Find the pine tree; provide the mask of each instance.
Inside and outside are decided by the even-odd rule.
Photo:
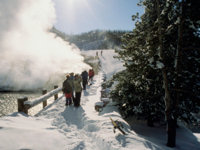
[[[144,0],[145,12],[137,22],[132,32],[125,35],[123,39],[124,44],[121,50],[117,50],[118,58],[123,60],[126,70],[115,76],[115,78],[118,82],[116,89],[112,91],[111,96],[119,101],[120,109],[127,115],[133,114],[144,117],[148,120],[148,124],[152,126],[153,125],[153,121],[164,118],[164,111],[168,124],[168,141],[167,145],[171,147],[175,147],[176,125],[176,120],[179,118],[185,121],[194,123],[195,119],[191,112],[198,110],[196,106],[199,100],[200,77],[199,79],[200,53],[199,47],[200,45],[200,18],[198,14],[200,11],[200,2],[193,0]],[[134,15],[132,19],[138,19],[138,15]]]
[[[134,111],[138,114],[139,113],[144,117],[150,121],[155,119],[162,118],[164,111],[163,106],[163,102],[160,98],[164,91],[161,87],[162,85],[162,75],[159,69],[163,65],[159,60],[159,55],[157,50],[158,44],[158,37],[156,34],[157,31],[155,27],[155,23],[157,18],[156,13],[155,5],[153,5],[148,1],[146,1],[146,7],[145,14],[141,18],[142,22],[136,21],[136,27],[133,32],[125,35],[123,41],[124,41],[123,50],[118,50],[119,56],[124,62],[124,65],[127,69],[127,74],[130,74],[129,77],[128,85],[132,84],[130,87],[134,87],[134,90],[129,89],[125,90],[130,92],[129,93],[125,92],[130,96],[128,97],[133,97],[131,101],[134,105],[131,105],[131,107],[138,106]],[[125,104],[120,104],[123,106],[129,105],[130,101]],[[133,16],[133,19],[137,18],[137,16]],[[124,86],[126,85],[120,84]]]

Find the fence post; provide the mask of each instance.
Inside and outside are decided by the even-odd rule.
[[[57,100],[58,98],[58,93],[54,95],[54,100]],[[55,84],[54,89],[58,88],[58,85],[56,85]]]
[[[46,100],[44,101],[43,102],[43,108],[47,106],[47,100]],[[43,90],[42,93],[44,96],[47,92],[47,90]]]
[[[23,113],[28,114],[28,109],[25,105],[24,102],[27,101],[28,101],[28,97],[22,97],[24,98],[19,98],[17,99],[18,103],[18,112],[25,112]]]

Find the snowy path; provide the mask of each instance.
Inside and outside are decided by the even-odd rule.
[[[132,146],[131,141],[136,141],[135,146],[140,149],[147,149],[152,148],[158,150],[162,150],[162,147],[159,146],[138,136],[137,134],[130,130],[129,125],[124,122],[125,130],[129,135],[123,136],[118,130],[116,134],[113,133],[113,127],[109,119],[109,117],[116,119],[122,119],[116,108],[111,105],[104,108],[103,112],[96,112],[94,108],[94,104],[98,101],[100,101],[100,96],[101,84],[103,75],[100,71],[100,73],[94,77],[94,83],[92,86],[88,87],[86,91],[83,91],[81,101],[81,107],[77,108],[70,106],[65,107],[65,99],[66,98],[62,97],[49,108],[41,112],[39,115],[40,118],[43,117],[46,119],[52,119],[52,124],[55,128],[59,130],[60,133],[64,135],[66,140],[65,144],[67,148],[65,149],[74,150],[119,150],[119,149],[123,150],[127,150],[132,149],[133,145]]]
[[[116,108],[111,105],[107,105],[102,112],[96,112],[94,108],[94,104],[98,101],[100,101],[100,97],[101,85],[103,75],[100,71],[100,73],[94,77],[94,83],[92,86],[88,87],[86,91],[83,91],[81,101],[81,107],[77,108],[70,106],[65,107],[65,98],[61,96],[60,100],[56,101],[51,107],[43,111],[39,114],[39,118],[44,117],[44,119],[50,119],[52,123],[51,123],[61,134],[65,136],[65,145],[67,150],[93,150],[91,149],[98,150],[127,150],[132,149],[133,145],[139,149],[151,149],[162,150],[163,148],[141,137],[132,131],[130,129],[129,125],[124,122],[125,130],[129,135],[123,136],[118,130],[116,134],[113,133],[112,125],[109,119],[109,117],[116,119],[122,119]]]
[[[52,125],[59,129],[60,132],[65,135],[67,139],[67,143],[66,144],[69,150],[70,149],[77,150],[82,149],[89,150],[87,149],[103,150],[107,149],[111,149],[111,145],[105,142],[103,142],[103,139],[98,138],[98,132],[100,129],[99,123],[97,119],[97,117],[98,113],[95,111],[94,106],[95,102],[100,100],[100,94],[101,86],[102,76],[101,72],[99,76],[95,76],[93,85],[89,87],[88,85],[87,90],[82,92],[81,105],[78,109],[72,106],[65,106],[65,99],[63,96],[57,103],[56,101],[52,107],[47,110],[40,113],[39,116],[42,116],[49,119],[52,119]],[[95,120],[93,119],[96,118]]]

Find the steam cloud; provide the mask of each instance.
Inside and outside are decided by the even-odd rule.
[[[72,72],[79,73],[84,70],[90,67],[83,62],[83,58],[80,54],[80,50],[59,38],[55,36],[56,35],[48,31],[52,28],[56,18],[55,14],[54,3],[50,0],[1,0],[0,3],[0,90],[4,89],[15,90],[30,90],[40,88],[44,86],[48,81],[59,76],[64,76],[64,73],[68,72]]]

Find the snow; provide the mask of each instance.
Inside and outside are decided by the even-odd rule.
[[[156,64],[157,68],[161,69],[164,68],[164,64],[162,62],[158,61],[156,61]]]
[[[102,108],[104,104],[101,100],[100,102],[96,102],[95,105],[96,106],[97,105],[98,106],[102,106]]]
[[[166,147],[166,131],[165,127],[148,127],[142,122],[140,122],[131,118],[127,121],[131,123],[131,126],[121,117],[116,106],[112,101],[106,105],[101,112],[95,111],[94,106],[97,103],[101,101],[101,85],[105,73],[109,78],[111,74],[124,68],[123,67],[119,68],[119,62],[113,60],[114,50],[107,50],[103,52],[103,56],[99,56],[102,66],[102,71],[100,71],[98,75],[95,75],[93,84],[87,87],[87,90],[82,92],[81,102],[81,106],[77,108],[70,106],[65,107],[65,98],[62,96],[37,114],[36,116],[29,116],[17,112],[0,118],[0,150],[18,150],[22,149],[41,150],[133,150],[131,149],[140,150],[171,150],[172,148]],[[176,147],[172,150],[186,150],[190,149],[195,150],[200,150],[200,134],[196,133],[194,134],[184,127],[181,124],[177,131],[177,136]],[[123,129],[128,135],[123,135],[117,130],[113,134],[113,127],[110,120],[110,116],[114,120],[120,121],[123,125]],[[97,53],[94,51],[83,52],[88,55]]]
[[[83,51],[83,54],[86,54],[92,56],[96,56],[96,52],[98,52],[98,55],[101,60],[101,65],[103,66],[103,70],[102,71],[106,76],[107,79],[110,79],[114,73],[116,73],[124,69],[123,65],[122,64],[118,59],[115,59],[112,57],[117,55],[114,52],[114,50],[103,50],[102,56],[99,54],[101,54],[101,50],[89,50],[87,51]]]

